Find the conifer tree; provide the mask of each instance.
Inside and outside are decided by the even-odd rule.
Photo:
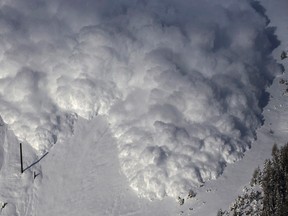
[[[263,171],[258,167],[254,172],[250,184],[253,189],[255,185],[259,185],[262,189],[262,190],[254,192],[244,194],[244,196],[239,196],[233,206],[230,210],[230,213],[220,211],[217,213],[224,213],[235,216],[244,215],[277,216],[288,216],[288,143],[279,149],[275,143],[272,149],[271,159],[265,161]],[[253,201],[254,203],[254,207],[250,206]],[[259,205],[254,208],[255,204]]]
[[[253,174],[250,184],[252,186],[256,185],[256,184],[260,183],[261,179],[261,171],[259,166],[254,170]]]
[[[263,216],[272,216],[274,208],[273,203],[273,192],[274,194],[273,188],[274,190],[273,183],[273,172],[272,163],[270,160],[266,160],[264,166],[262,183],[263,193],[264,191],[263,206]]]
[[[263,190],[264,196],[263,201],[263,205],[262,216],[288,216],[288,187],[287,189],[288,183],[288,144],[287,144],[279,150],[277,146],[278,145],[274,145],[272,151],[272,159],[266,161],[264,166],[263,173],[262,183],[261,183]]]

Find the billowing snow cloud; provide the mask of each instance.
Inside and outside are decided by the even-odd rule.
[[[148,0],[71,0],[67,1],[53,0],[1,0],[0,16],[0,113],[3,119],[15,133],[19,139],[33,146],[39,153],[48,150],[55,143],[73,133],[73,125],[78,116],[89,119],[99,115],[105,115],[117,140],[121,167],[131,186],[141,196],[151,199],[167,196],[174,197],[189,190],[207,180],[216,178],[223,170],[226,163],[231,163],[241,158],[244,151],[248,149],[255,137],[255,131],[261,123],[261,101],[265,88],[280,70],[270,55],[273,45],[269,40],[271,32],[265,29],[266,19],[255,11],[248,0],[191,1],[167,0],[160,1]]]

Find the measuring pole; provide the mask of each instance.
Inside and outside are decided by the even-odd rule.
[[[22,151],[22,143],[20,143],[20,155],[21,169],[21,173],[25,172],[24,171],[23,168],[23,164]]]

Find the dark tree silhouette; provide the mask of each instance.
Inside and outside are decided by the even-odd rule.
[[[288,144],[279,149],[275,143],[272,150],[272,159],[266,161],[264,165],[263,173],[261,181],[261,185],[263,189],[264,194],[263,201],[263,207],[262,216],[288,216],[288,187],[287,189],[288,183]]]

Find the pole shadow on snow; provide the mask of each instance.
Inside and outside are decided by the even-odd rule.
[[[47,152],[42,156],[38,159],[38,160],[34,162],[23,170],[23,172],[24,172],[32,167],[38,163],[45,157],[47,156],[49,152]]]

